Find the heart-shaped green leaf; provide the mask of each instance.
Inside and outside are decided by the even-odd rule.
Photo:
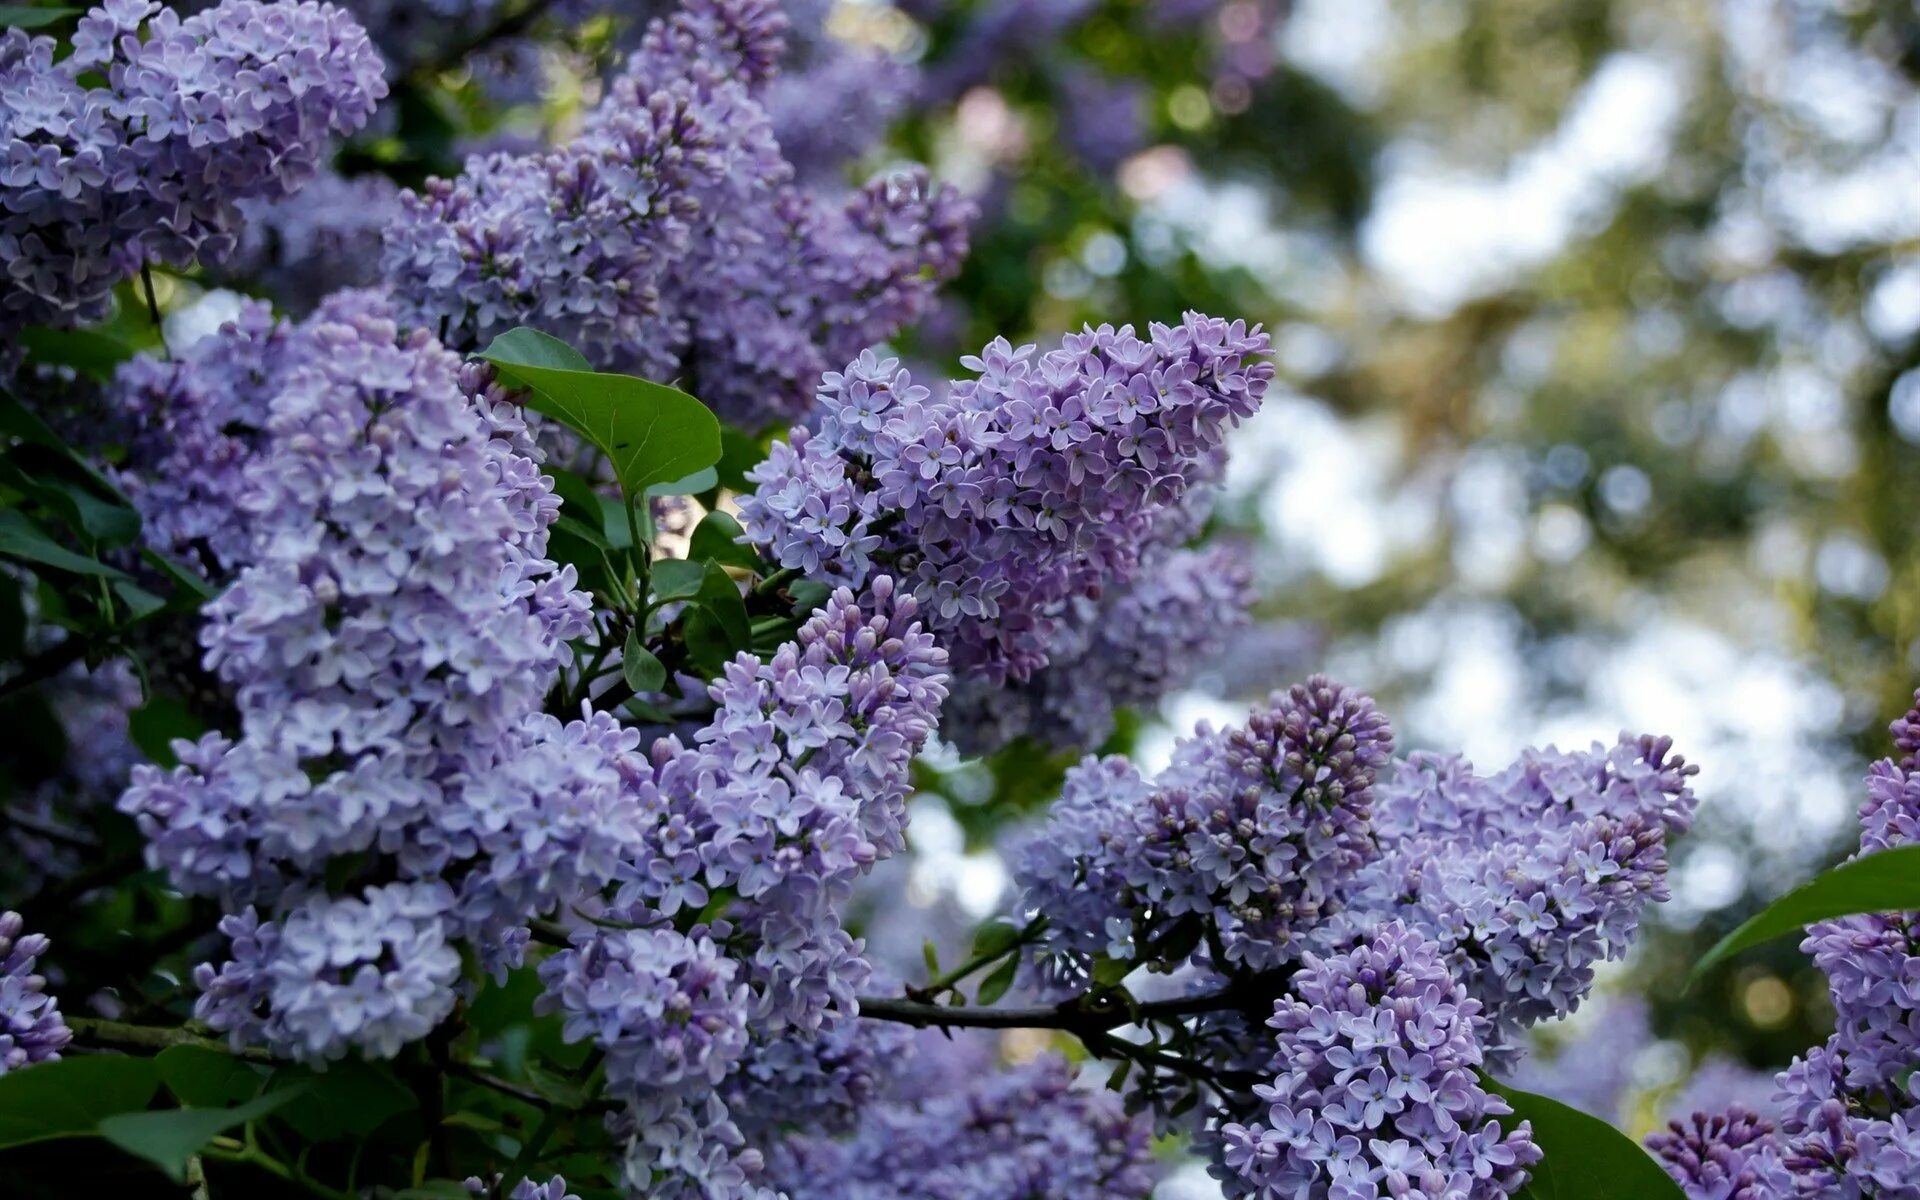
[[[715,465],[721,454],[719,423],[711,411],[693,397],[671,387],[630,376],[590,371],[584,359],[560,341],[533,330],[520,328],[496,337],[479,357],[494,364],[504,381],[530,390],[528,406],[569,426],[586,438],[607,457],[623,490],[630,497],[640,497],[656,485],[676,483]]]

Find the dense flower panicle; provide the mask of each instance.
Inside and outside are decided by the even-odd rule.
[[[275,319],[266,303],[247,300],[234,320],[168,359],[141,354],[118,368],[106,400],[129,418],[133,432],[119,480],[142,517],[142,537],[147,545],[199,568],[210,577],[224,580],[251,558],[253,521],[241,506],[249,469],[263,448],[273,398],[292,368],[311,355],[312,341]]]
[[[594,928],[575,933],[572,947],[545,960],[538,969],[546,991],[536,1005],[537,1011],[558,1011],[564,1015],[564,1034],[569,1041],[590,1041],[604,1051],[608,1084],[615,1095],[630,1099],[667,1091],[706,1095],[726,1077],[747,1048],[746,988],[735,981],[738,967],[708,939],[691,937],[669,929],[623,931]]]
[[[752,947],[747,964],[757,1021],[813,1031],[829,1008],[851,1013],[853,993],[870,971],[838,920],[854,880],[875,862],[902,849],[910,763],[931,733],[946,690],[945,655],[919,623],[917,605],[883,579],[860,601],[843,588],[768,660],[741,655],[710,688],[718,712],[688,745],[669,737],[652,747],[653,774],[637,786],[644,828],[639,851],[623,874],[618,905],[666,915],[703,906],[714,889],[732,888],[742,900],[730,915]]]
[[[207,662],[234,690],[244,732],[237,742],[212,733],[184,751],[174,772],[142,767],[121,806],[142,821],[152,858],[185,890],[222,895],[235,904],[267,899],[289,878],[317,870],[329,857],[373,848],[412,857],[411,874],[429,875],[447,861],[433,852],[444,839],[421,837],[464,767],[460,756],[491,753],[540,705],[570,631],[545,619],[537,601],[555,584],[570,592],[572,575],[540,557],[554,506],[535,466],[493,430],[461,388],[458,361],[420,334],[400,334],[380,299],[350,292],[331,301],[291,338],[303,347],[266,399],[265,443],[246,466],[237,499],[250,541],[222,558],[245,561],[232,586],[207,608]],[[562,612],[582,608],[563,595]]]
[[[760,99],[783,48],[784,17],[767,0],[688,0],[673,16],[654,23],[576,139],[547,153],[476,157],[462,176],[402,197],[402,215],[388,232],[382,271],[415,318],[457,344],[476,344],[513,325],[531,324],[570,342],[602,366],[682,382],[730,420],[754,428],[799,415],[820,372],[917,318],[938,282],[957,270],[970,211],[957,194],[912,173],[884,178],[841,200],[797,186]]]
[[[802,1128],[830,1134],[850,1131],[864,1110],[883,1095],[915,1044],[914,1030],[902,1025],[874,1020],[839,1018],[810,1035],[789,1030],[770,1037],[756,1036],[723,1093],[730,1113],[747,1136],[761,1138],[781,1129]]]
[[[877,1103],[864,1111],[852,1137],[838,1142],[805,1135],[790,1138],[769,1156],[769,1180],[793,1200],[892,1200],[904,1196],[968,1200],[1140,1200],[1153,1189],[1154,1175],[1147,1123],[1124,1113],[1118,1097],[1110,1092],[1076,1087],[1064,1061],[1047,1055],[1019,1067],[974,1077],[963,1087],[914,1102]]]
[[[982,682],[958,686],[941,733],[963,748],[986,751],[1026,735],[1058,748],[1097,747],[1113,733],[1118,708],[1150,705],[1187,683],[1202,666],[1218,658],[1245,624],[1254,593],[1244,555],[1224,545],[1201,550],[1178,549],[1150,561],[1129,588],[1109,592],[1097,601],[1081,596],[1068,601],[1047,654],[1048,664],[1021,683],[994,688]]]
[[[779,146],[801,182],[830,183],[881,141],[884,132],[905,110],[918,83],[915,69],[886,53],[859,48],[831,38],[823,38],[803,66],[785,70],[769,82],[763,99]]]
[[[1835,1014],[1835,1033],[1778,1076],[1780,1158],[1804,1194],[1865,1195],[1913,1200],[1920,1195],[1920,1099],[1913,1080],[1920,1067],[1920,946],[1913,912],[1846,917],[1810,925],[1803,946],[1827,975]],[[1890,759],[1872,766],[1866,779],[1867,797],[1860,810],[1862,854],[1920,842],[1920,776]],[[1911,739],[1912,716],[1893,724],[1896,745]]]
[[[1088,760],[1070,774],[1050,823],[1014,855],[1015,875],[1026,908],[1049,917],[1038,951],[1044,973],[1066,983],[1085,976],[1092,954],[1149,962],[1169,957],[1169,945],[1184,945],[1165,965],[1177,965],[1206,931],[1229,959],[1219,967],[1271,968],[1299,957],[1299,937],[1321,920],[1373,846],[1369,809],[1374,776],[1391,755],[1392,730],[1367,697],[1318,676],[1275,696],[1240,729],[1217,732],[1205,726],[1176,749],[1173,764],[1149,785],[1125,759]]]
[[[1360,935],[1382,920],[1401,918],[1441,946],[1451,967],[1483,1009],[1489,1060],[1504,1067],[1520,1054],[1525,1027],[1575,1009],[1592,984],[1594,964],[1625,954],[1645,906],[1668,897],[1666,839],[1688,828],[1695,800],[1687,781],[1697,769],[1671,753],[1669,739],[1624,737],[1611,748],[1595,745],[1588,752],[1529,751],[1499,775],[1483,779],[1460,758],[1414,754],[1375,789],[1374,821],[1381,853],[1355,877],[1346,897],[1347,911],[1320,935],[1329,946]]]
[[[405,1044],[423,1037],[452,1011],[461,958],[450,941],[452,892],[443,882],[415,882],[367,888],[359,899],[312,896],[292,905],[278,921],[260,921],[252,908],[222,919],[221,929],[231,943],[231,959],[217,969],[204,963],[194,975],[201,992],[195,1014],[215,1030],[227,1033],[235,1048],[263,1044],[277,1054],[307,1062],[325,1062],[355,1051],[371,1057],[391,1057]]]
[[[45,978],[35,972],[37,957],[46,952],[49,942],[43,935],[23,933],[23,920],[17,912],[0,913],[0,1077],[17,1069],[60,1058],[60,1052],[72,1036],[60,1012],[57,999],[45,991]]]
[[[1130,327],[1087,329],[1044,356],[998,339],[965,365],[979,373],[936,400],[894,360],[862,355],[841,372],[825,375],[813,426],[797,428],[750,475],[757,489],[743,501],[741,519],[750,538],[785,567],[858,587],[874,573],[893,573],[923,598],[930,621],[959,668],[991,685],[1025,678],[1043,666],[1069,601],[1126,585],[1138,572],[1143,548],[1160,544],[1159,523],[1210,470],[1226,430],[1257,408],[1272,374],[1265,335],[1256,327],[1189,314],[1179,326],[1154,325],[1143,340]]]
[[[1673,1120],[1666,1131],[1648,1136],[1647,1145],[1690,1200],[1783,1200],[1797,1191],[1779,1158],[1772,1124],[1750,1111],[1736,1106],[1723,1114],[1694,1113],[1691,1117]]]
[[[1218,1132],[1213,1172],[1230,1196],[1362,1199],[1391,1196],[1440,1200],[1490,1200],[1513,1193],[1540,1156],[1525,1122],[1504,1131],[1497,1118],[1511,1114],[1506,1102],[1483,1089],[1475,1073],[1483,1058],[1475,1035],[1478,1006],[1449,973],[1438,949],[1411,929],[1392,921],[1355,949],[1329,958],[1310,957],[1267,1024],[1277,1031],[1272,1084],[1254,1088],[1265,1108],[1262,1121],[1224,1124]]]
[[[150,261],[185,267],[197,258],[218,261],[233,247],[242,200],[284,197],[315,175],[330,140],[362,129],[386,91],[380,61],[359,24],[332,5],[229,0],[185,19],[149,0],[110,0],[77,21],[71,55],[55,63],[56,41],[11,29],[0,35],[0,258],[7,266],[0,292],[0,329],[36,322],[66,324],[102,316],[114,286]]]

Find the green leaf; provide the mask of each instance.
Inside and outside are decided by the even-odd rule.
[[[241,1103],[257,1096],[268,1074],[267,1069],[219,1050],[204,1046],[184,1044],[167,1047],[154,1057],[153,1062],[167,1088],[183,1105],[206,1109]]]
[[[992,1005],[1005,995],[1014,981],[1019,961],[1018,957],[1009,957],[983,980],[977,991],[976,998],[978,1005]]]
[[[131,502],[113,482],[83,455],[68,445],[53,429],[10,394],[0,391],[0,432],[21,440],[59,453],[110,496],[126,506]]]
[[[30,361],[38,365],[70,367],[81,373],[102,381],[110,381],[119,365],[136,356],[136,348],[111,336],[92,330],[61,330],[39,326],[22,329],[20,338]],[[67,8],[23,8],[0,5],[0,24],[24,28],[46,25],[78,10]],[[29,23],[8,19],[6,14],[33,13],[38,19]]]
[[[706,568],[704,563],[678,559],[661,559],[651,564],[650,571],[651,590],[656,599],[661,601],[693,599],[700,595],[705,584]]]
[[[102,1136],[128,1152],[155,1164],[177,1183],[184,1182],[187,1162],[218,1134],[249,1123],[276,1110],[295,1098],[302,1089],[296,1088],[278,1090],[236,1107],[211,1109],[188,1108],[157,1112],[122,1113],[102,1120],[99,1127]]]
[[[1858,857],[1833,868],[1783,896],[1724,937],[1696,962],[1690,975],[1690,985],[1717,964],[1750,947],[1800,929],[1812,922],[1849,915],[1885,912],[1920,911],[1920,845],[1904,845]]]
[[[750,546],[741,543],[744,532],[736,519],[726,512],[717,510],[707,514],[695,529],[690,539],[689,558],[702,561],[710,561],[757,571],[764,568],[759,556]]]
[[[976,931],[973,939],[971,953],[974,958],[995,957],[1013,948],[1020,941],[1022,929],[1004,921],[997,920],[981,925]]]
[[[930,939],[925,939],[922,947],[923,961],[925,965],[930,979],[940,976],[938,950],[934,942]]]
[[[564,341],[528,327],[518,327],[494,338],[480,356],[493,363],[505,373],[515,366],[528,366],[589,373],[594,371],[588,359]]]
[[[751,623],[740,590],[732,578],[715,562],[702,563],[703,577],[697,599],[703,609],[712,615],[721,627],[733,649],[745,648],[751,640]]]
[[[1129,960],[1112,958],[1100,954],[1094,960],[1092,973],[1095,984],[1104,987],[1118,986],[1135,968],[1135,964]]]
[[[62,7],[52,8],[6,5],[0,7],[0,27],[27,29],[41,28],[78,13],[79,9]],[[29,335],[33,330],[23,331]]]
[[[331,1065],[322,1073],[291,1065],[276,1071],[269,1081],[274,1089],[307,1084],[278,1117],[305,1138],[316,1141],[349,1140],[367,1137],[392,1117],[416,1108],[419,1100],[413,1090],[401,1083],[388,1068],[352,1058]]]
[[[132,712],[129,717],[128,733],[135,745],[153,762],[169,769],[179,763],[171,745],[175,739],[195,740],[206,732],[206,723],[184,706],[165,697],[156,697]]]
[[[798,614],[810,614],[825,605],[832,593],[832,589],[827,585],[814,580],[800,579],[789,585],[787,590],[793,601],[794,611]]]
[[[710,490],[717,486],[717,475],[714,468],[710,466],[683,478],[650,486],[647,490],[647,496],[673,496],[696,495]]]
[[[751,490],[750,482],[746,478],[746,472],[766,458],[766,450],[760,440],[726,424],[721,430],[721,456],[716,468],[719,483],[732,491],[741,492]]]
[[[16,510],[0,511],[0,555],[47,566],[77,574],[90,575],[119,580],[128,578],[123,572],[67,549],[52,538],[26,515]]]
[[[639,498],[652,486],[678,481],[714,465],[721,454],[719,423],[710,410],[694,398],[674,388],[629,376],[591,372],[581,357],[558,340],[522,327],[496,337],[480,357],[495,364],[504,379],[532,391],[527,406],[563,422],[584,436],[608,458],[626,495]]]
[[[659,691],[665,684],[666,672],[662,663],[641,641],[637,631],[630,631],[624,647],[622,665],[624,680],[637,693],[650,693]]]
[[[1610,1123],[1545,1097],[1506,1087],[1482,1075],[1483,1086],[1505,1099],[1515,1112],[1501,1123],[1508,1129],[1524,1120],[1532,1123],[1532,1139],[1544,1156],[1532,1169],[1530,1182],[1515,1195],[1530,1200],[1685,1200],[1682,1191],[1648,1153]]]
[[[145,1058],[100,1056],[67,1058],[12,1071],[0,1077],[0,1148],[59,1138],[96,1134],[102,1118],[145,1109],[159,1087],[159,1075],[152,1062]]]

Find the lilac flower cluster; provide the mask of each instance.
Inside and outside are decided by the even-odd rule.
[[[1064,1061],[1049,1055],[1012,1069],[974,1077],[964,1086],[913,1102],[879,1103],[866,1108],[852,1136],[840,1141],[797,1135],[779,1146],[769,1160],[769,1178],[791,1200],[893,1200],[904,1195],[949,1200],[1011,1200],[1015,1197],[1072,1197],[1076,1200],[1141,1200],[1155,1182],[1146,1123],[1126,1115],[1113,1093],[1076,1087]]]
[[[1274,697],[1241,728],[1217,732],[1205,726],[1176,749],[1173,764],[1149,785],[1125,758],[1088,759],[1070,773],[1047,826],[1014,855],[1015,882],[1023,889],[1023,907],[1049,918],[1038,956],[1043,976],[1060,983],[1085,980],[1095,955],[1161,967],[1177,965],[1206,933],[1223,958],[1215,967],[1269,969],[1299,958],[1302,936],[1323,920],[1374,848],[1368,813],[1375,774],[1391,756],[1392,730],[1367,697],[1318,676]]]
[[[1780,1157],[1803,1191],[1910,1198],[1920,1196],[1920,1098],[1913,1079],[1920,1066],[1920,934],[1914,913],[1846,917],[1810,926],[1803,947],[1827,975],[1835,1016],[1835,1034],[1778,1076]],[[1867,773],[1867,797],[1860,811],[1862,855],[1920,841],[1920,773],[1884,759]]]
[[[151,0],[109,0],[79,19],[68,56],[56,63],[56,40],[10,29],[0,36],[0,257],[7,265],[0,291],[0,329],[35,323],[70,324],[103,316],[114,286],[152,261],[183,267],[200,258],[216,262],[233,247],[241,201],[286,196],[315,175],[330,140],[364,128],[386,89],[379,60],[360,25],[332,5],[231,0],[184,19]]]
[[[44,936],[23,933],[23,920],[17,912],[0,913],[0,1076],[22,1067],[56,1059],[72,1035],[59,1011],[57,999],[45,991],[45,978],[34,972],[38,956],[45,952],[49,944]]]
[[[945,399],[936,399],[893,360],[864,355],[824,380],[814,424],[794,430],[751,475],[757,490],[742,503],[741,521],[750,538],[783,566],[858,587],[878,571],[896,574],[920,597],[956,668],[992,686],[1025,678],[1042,667],[1071,600],[1122,587],[1138,573],[1143,549],[1161,544],[1160,522],[1211,469],[1226,430],[1255,410],[1273,373],[1260,329],[1190,314],[1177,327],[1154,325],[1143,340],[1130,327],[1087,329],[1045,356],[998,339],[966,363],[980,378],[954,382]]]
[[[232,963],[203,970],[202,1017],[240,1042],[262,1040],[296,1057],[328,1059],[352,1047],[387,1055],[446,1015],[459,967],[452,940],[474,936],[489,963],[504,966],[525,941],[510,931],[569,896],[610,883],[633,819],[624,799],[635,736],[601,713],[566,726],[539,711],[570,638],[586,631],[587,600],[541,552],[557,509],[518,411],[494,402],[484,377],[418,332],[401,333],[384,299],[346,292],[284,337],[282,368],[265,375],[233,500],[247,528],[220,561],[238,573],[206,613],[207,663],[233,691],[242,732],[178,743],[179,768],[139,767],[121,803],[149,839],[148,856],[185,892],[217,896],[231,911]],[[403,882],[339,899],[316,890],[329,864],[353,855],[384,856]],[[257,341],[261,331],[230,327],[221,341]],[[241,350],[195,358],[222,368]],[[280,919],[260,920],[252,905],[268,905]]]
[[[1219,1129],[1214,1171],[1230,1197],[1281,1196],[1367,1200],[1388,1196],[1456,1200],[1494,1200],[1515,1191],[1539,1155],[1526,1122],[1504,1132],[1497,1118],[1512,1112],[1502,1099],[1485,1091],[1474,1073],[1483,1060],[1476,1034],[1478,1005],[1453,978],[1435,944],[1397,922],[1389,922],[1363,943],[1340,955],[1308,958],[1267,1024],[1276,1031],[1277,1050],[1269,1066],[1274,1083],[1254,1088],[1265,1108],[1264,1120],[1245,1125],[1229,1122]]]
[[[124,416],[132,431],[119,481],[141,515],[144,543],[217,579],[226,579],[252,556],[251,520],[240,504],[249,471],[264,443],[271,401],[287,375],[312,349],[311,340],[275,320],[268,304],[248,300],[234,320],[170,358],[141,355],[121,366],[108,390],[107,402]]]
[[[538,969],[546,990],[536,1007],[564,1013],[568,1041],[589,1040],[604,1050],[608,1085],[618,1096],[633,1097],[655,1093],[708,1093],[730,1073],[747,1046],[745,986],[735,982],[737,967],[709,939],[689,937],[670,929],[620,931],[595,928],[575,933],[572,948],[546,959]]]
[[[1461,758],[1415,754],[1376,787],[1372,815],[1380,853],[1352,880],[1345,913],[1322,934],[1334,946],[1388,919],[1401,919],[1441,945],[1450,967],[1481,1006],[1489,1061],[1503,1067],[1519,1056],[1524,1027],[1573,1010],[1591,987],[1594,964],[1625,954],[1646,904],[1667,899],[1667,838],[1688,828],[1695,802],[1687,781],[1697,769],[1670,752],[1670,739],[1623,736],[1616,745],[1580,752],[1530,751],[1493,778],[1478,777]]]
[[[1218,546],[1205,549],[1177,549],[1150,558],[1130,587],[1108,592],[1098,600],[1076,596],[1063,607],[1048,654],[1048,663],[1022,683],[993,688],[977,680],[958,685],[941,733],[962,748],[988,750],[1027,735],[1060,749],[1100,745],[1113,732],[1118,708],[1150,705],[1187,683],[1201,666],[1219,658],[1246,623],[1253,596],[1251,575],[1243,556],[1232,547]]]
[[[839,201],[796,185],[761,100],[783,50],[784,17],[765,0],[688,0],[676,14],[653,25],[577,139],[544,154],[478,156],[458,179],[431,181],[422,193],[403,195],[401,218],[388,232],[382,271],[415,318],[455,344],[475,344],[512,325],[531,324],[570,342],[602,366],[682,382],[729,420],[753,429],[803,412],[818,374],[913,321],[964,254],[969,208],[956,194],[913,172],[879,179]]]
[[[251,909],[222,919],[221,930],[231,942],[231,960],[217,968],[203,963],[194,976],[201,993],[196,1013],[213,1028],[228,1034],[236,1045],[262,1045],[287,1058],[318,1061],[339,1057],[349,1045],[372,1057],[392,1057],[406,1044],[423,1037],[452,1011],[461,964],[446,919],[454,897],[442,882],[414,882],[367,888],[361,897],[337,899],[315,894],[286,909],[278,922],[259,922]]]
[[[1671,1121],[1667,1130],[1649,1136],[1646,1143],[1691,1200],[1777,1200],[1805,1192],[1799,1189],[1780,1161],[1774,1139],[1775,1125],[1742,1106],[1734,1106],[1722,1114],[1695,1113],[1689,1117]]]
[[[854,989],[866,980],[868,969],[837,921],[853,881],[875,862],[902,849],[910,762],[930,735],[946,690],[945,655],[919,623],[917,605],[882,577],[860,603],[843,588],[767,661],[741,655],[710,688],[719,711],[688,745],[667,737],[652,747],[653,776],[639,785],[642,848],[622,877],[617,904],[666,916],[703,906],[715,890],[731,889],[740,899],[729,917],[754,949],[746,966],[755,991],[756,1021],[813,1032],[829,1007],[851,1012]]]

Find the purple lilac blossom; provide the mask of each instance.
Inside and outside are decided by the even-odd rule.
[[[1772,1123],[1737,1105],[1722,1114],[1695,1113],[1690,1117],[1673,1119],[1667,1130],[1650,1135],[1645,1142],[1690,1200],[1781,1200],[1792,1195],[1819,1194],[1800,1191],[1780,1161]]]
[[[460,363],[420,333],[400,334],[382,300],[349,292],[329,303],[298,332],[311,346],[271,397],[265,448],[246,468],[238,499],[252,538],[234,584],[207,607],[206,662],[234,690],[243,732],[237,741],[216,733],[183,747],[179,769],[140,768],[122,804],[150,838],[149,855],[184,890],[243,904],[272,899],[286,883],[316,874],[332,856],[378,849],[398,855],[408,876],[441,872],[460,848],[460,830],[435,827],[470,765],[493,768],[501,740],[524,734],[523,717],[537,711],[564,653],[564,639],[585,630],[570,572],[539,556],[557,505],[530,458],[493,431],[462,389]]]
[[[580,1200],[579,1196],[570,1191],[564,1178],[557,1175],[542,1183],[525,1177],[510,1191],[504,1191],[505,1178],[496,1175],[491,1183],[477,1177],[468,1178],[463,1185],[473,1196],[489,1200]]]
[[[1070,772],[1049,824],[1013,856],[1015,881],[1023,890],[1023,908],[1048,916],[1048,927],[1035,952],[1042,977],[1068,985],[1086,979],[1094,956],[1176,966],[1199,940],[1178,932],[1197,925],[1227,957],[1218,967],[1275,968],[1299,957],[1301,934],[1321,920],[1374,847],[1368,811],[1374,775],[1391,755],[1392,731],[1367,697],[1320,677],[1275,695],[1240,728],[1217,732],[1204,725],[1176,748],[1172,765],[1149,784],[1125,758],[1089,759]],[[1184,941],[1185,949],[1170,957],[1162,947]]]
[[[1099,746],[1113,733],[1118,708],[1151,705],[1188,683],[1200,668],[1220,657],[1246,623],[1253,596],[1251,574],[1242,552],[1231,546],[1176,550],[1148,560],[1130,587],[1113,590],[1098,600],[1078,596],[1066,603],[1047,653],[1048,663],[1023,683],[994,688],[970,680],[957,687],[942,734],[964,749],[986,751],[1027,735],[1059,749]]]
[[[110,0],[78,20],[69,56],[56,63],[57,41],[11,29],[0,35],[0,259],[7,267],[0,289],[0,328],[84,322],[104,316],[114,286],[151,262],[180,267],[223,258],[234,246],[241,200],[285,197],[316,174],[330,140],[362,129],[386,91],[379,60],[360,26],[333,5],[230,0],[185,19],[149,0]]]
[[[587,630],[588,599],[542,553],[557,508],[520,411],[496,391],[486,368],[462,363],[421,332],[402,333],[380,296],[345,292],[285,334],[292,363],[264,380],[260,424],[234,496],[248,534],[230,553],[233,582],[206,610],[206,662],[234,692],[241,732],[175,743],[181,767],[139,766],[121,803],[149,838],[148,856],[185,892],[218,896],[228,907],[232,962],[202,969],[201,1016],[239,1042],[260,1041],[299,1058],[330,1059],[350,1049],[388,1056],[449,1012],[459,964],[452,940],[471,937],[489,968],[507,968],[524,944],[524,920],[609,883],[640,827],[628,786],[643,770],[635,735],[601,713],[565,725],[539,711],[570,639]],[[328,864],[348,855],[378,856],[403,882],[340,899],[315,892]],[[301,981],[312,964],[331,962],[338,976]],[[252,336],[231,326],[219,340]]]
[[[275,320],[267,303],[247,300],[238,316],[215,335],[200,339],[171,359],[141,354],[120,367],[108,391],[107,402],[126,417],[133,429],[118,480],[142,517],[142,537],[146,545],[196,567],[211,578],[225,579],[251,556],[252,522],[240,503],[249,471],[263,445],[270,404],[287,373],[311,352],[311,340]]]
[[[1020,1067],[973,1076],[961,1086],[915,1101],[880,1102],[867,1107],[850,1137],[837,1141],[808,1135],[789,1138],[769,1155],[769,1179],[793,1200],[892,1200],[904,1196],[962,1200],[1142,1200],[1152,1189],[1155,1177],[1146,1122],[1124,1114],[1119,1097],[1108,1091],[1076,1086],[1065,1062],[1046,1055]]]
[[[423,1037],[453,1010],[460,957],[449,941],[452,892],[444,883],[418,882],[367,888],[361,897],[337,899],[316,895],[288,908],[281,920],[260,922],[252,908],[222,919],[221,930],[230,939],[231,959],[218,968],[202,963],[194,975],[201,992],[195,1014],[216,1031],[227,1033],[235,1048],[262,1044],[279,1055],[306,1062],[326,1062],[356,1050],[370,1057],[392,1057],[407,1043]]]
[[[682,383],[728,419],[751,428],[799,416],[820,373],[915,320],[964,254],[970,210],[957,194],[912,171],[883,177],[839,201],[800,187],[777,142],[761,99],[783,50],[784,17],[765,0],[688,0],[672,17],[655,22],[577,139],[544,154],[475,157],[463,175],[402,196],[402,217],[389,231],[382,270],[413,315],[455,344],[474,345],[511,326],[528,323],[570,342],[600,366]]]
[[[43,935],[23,933],[23,920],[17,912],[0,913],[0,1076],[42,1062],[56,1060],[72,1035],[60,1012],[57,999],[45,991],[45,978],[34,971],[38,956],[46,952],[49,942]]]
[[[1278,1048],[1269,1066],[1274,1082],[1254,1088],[1265,1110],[1260,1122],[1222,1124],[1215,1141],[1213,1171],[1229,1197],[1298,1197],[1302,1200],[1371,1200],[1386,1196],[1443,1200],[1494,1200],[1516,1190],[1539,1155],[1524,1121],[1503,1130],[1498,1119],[1512,1112],[1502,1099],[1484,1090],[1476,1074],[1483,1057],[1476,1037],[1478,1005],[1449,973],[1438,947],[1398,922],[1390,922],[1353,950],[1326,958],[1309,956],[1269,1021]]]
[[[784,567],[858,588],[875,572],[896,574],[923,600],[930,624],[960,671],[992,685],[1024,679],[1043,666],[1069,601],[1125,586],[1138,572],[1143,549],[1160,544],[1160,523],[1211,470],[1225,432],[1257,408],[1272,374],[1261,330],[1189,313],[1179,326],[1153,325],[1143,340],[1129,327],[1087,328],[1044,356],[998,339],[962,364],[979,373],[937,400],[894,361],[863,354],[843,371],[825,375],[812,427],[798,427],[749,475],[757,489],[742,501],[741,521],[749,537]]]
[[[871,971],[838,921],[856,877],[902,848],[910,763],[931,733],[946,690],[945,655],[921,626],[915,602],[882,578],[861,603],[843,588],[767,661],[741,654],[710,687],[718,712],[688,745],[671,737],[651,747],[652,775],[638,783],[642,848],[623,872],[616,902],[623,910],[667,916],[704,907],[713,891],[730,887],[740,898],[729,916],[752,949],[746,963],[756,1021],[771,1029],[818,1030],[828,1008],[851,1013],[853,995]]]
[[[1811,925],[1802,946],[1828,976],[1836,1032],[1778,1076],[1780,1157],[1804,1193],[1860,1195],[1911,1200],[1920,1196],[1920,1098],[1915,1091],[1915,1071],[1920,1068],[1920,945],[1913,912],[1845,917]],[[1860,809],[1861,855],[1920,842],[1920,775],[1891,759],[1873,765],[1866,778],[1867,798]],[[1911,715],[1894,725],[1894,738],[1903,751],[1913,726]]]
[[[1536,1022],[1571,1012],[1591,988],[1595,963],[1625,954],[1645,905],[1667,899],[1667,839],[1688,828],[1696,800],[1687,782],[1697,769],[1670,752],[1670,739],[1623,736],[1616,745],[1575,752],[1529,750],[1501,774],[1483,779],[1459,758],[1416,753],[1380,782],[1372,801],[1380,854],[1351,880],[1344,913],[1320,933],[1328,946],[1360,935],[1383,920],[1402,919],[1440,945],[1452,970],[1482,1007],[1488,1061],[1502,1070],[1523,1052],[1522,1031]]]
[[[563,1034],[569,1042],[589,1041],[604,1051],[607,1082],[613,1096],[627,1098],[683,1092],[694,1096],[710,1093],[733,1069],[747,1045],[747,990],[736,980],[737,966],[708,939],[691,937],[670,929],[614,930],[595,927],[575,933],[572,947],[546,959],[538,970],[545,989],[535,1011],[564,1013]]]

